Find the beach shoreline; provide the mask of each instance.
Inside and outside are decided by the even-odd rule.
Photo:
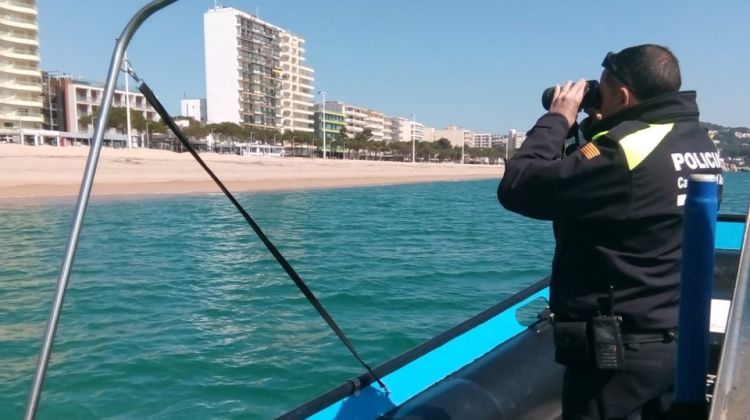
[[[232,193],[324,189],[483,179],[499,179],[504,169],[502,165],[473,165],[353,160],[345,160],[226,155],[202,152],[201,157]],[[219,188],[193,158],[191,154],[149,149],[121,149],[103,148],[101,154],[91,195],[102,198],[151,197],[174,195],[195,195],[221,193]],[[78,196],[89,147],[25,146],[0,143],[0,204],[74,200]]]

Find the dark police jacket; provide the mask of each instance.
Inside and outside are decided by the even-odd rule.
[[[697,173],[722,174],[717,150],[699,123],[699,113],[694,92],[684,91],[657,97],[605,119],[584,130],[584,136],[589,142],[564,158],[562,152],[568,132],[567,120],[560,114],[547,113],[539,119],[516,154],[507,163],[498,191],[499,202],[507,209],[534,218],[554,221],[556,245],[551,277],[550,305],[557,321],[588,320],[597,313],[608,314],[610,310],[623,317],[623,330],[643,332],[675,328],[677,324],[684,200],[689,176]],[[614,288],[613,300],[608,293],[611,284]]]

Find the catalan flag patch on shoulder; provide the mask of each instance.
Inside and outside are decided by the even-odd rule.
[[[594,143],[588,143],[585,145],[580,149],[583,155],[589,160],[594,158],[600,155],[600,151],[599,150]]]

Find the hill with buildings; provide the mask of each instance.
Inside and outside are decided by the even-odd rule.
[[[702,125],[708,132],[712,139],[716,142],[718,147],[725,162],[729,165],[733,165],[739,168],[750,168],[750,128],[744,127],[727,127],[711,123],[703,122]]]

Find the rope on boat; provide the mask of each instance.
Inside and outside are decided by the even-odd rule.
[[[229,200],[242,215],[259,238],[299,289],[352,354],[380,386],[386,394],[390,393],[389,389],[374,372],[369,365],[365,363],[350,341],[331,316],[290,264],[265,234],[260,227],[203,160],[185,136],[145,82],[136,75],[128,61],[123,70],[132,76],[139,84],[138,88],[161,117],[165,123],[224,193]]]

